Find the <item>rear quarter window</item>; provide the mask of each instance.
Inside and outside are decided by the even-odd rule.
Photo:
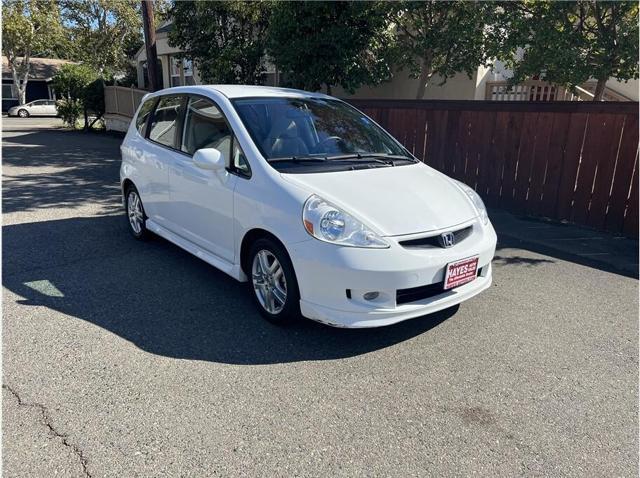
[[[168,147],[175,148],[176,138],[176,134],[178,127],[178,122],[180,118],[181,107],[183,96],[165,96],[160,98],[154,111],[152,120],[149,129],[149,139],[160,144]]]
[[[149,116],[153,108],[156,98],[150,98],[143,103],[136,119],[136,126],[139,133],[143,136],[145,135],[145,129],[147,122]]]

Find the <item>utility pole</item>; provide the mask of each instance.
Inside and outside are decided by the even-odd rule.
[[[153,7],[152,0],[142,0],[141,2],[145,42],[147,59],[147,70],[151,91],[156,91],[162,88],[159,84],[157,73],[158,69],[157,68],[158,63],[156,46],[155,27]]]

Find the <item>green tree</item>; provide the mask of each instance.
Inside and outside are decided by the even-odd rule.
[[[398,36],[397,48],[399,65],[408,68],[411,76],[419,79],[416,95],[417,100],[423,98],[426,88],[434,75],[438,75],[442,80],[440,84],[444,84],[448,78],[458,73],[464,72],[471,77],[478,67],[486,62],[486,55],[484,43],[484,30],[486,25],[491,23],[495,6],[490,2],[483,2],[459,0],[448,2],[435,0],[423,1],[400,2],[393,4],[393,20],[397,28]]]
[[[26,102],[26,90],[30,73],[30,61],[34,54],[43,55],[60,43],[62,31],[58,7],[54,1],[38,0],[28,0],[24,1],[12,0],[2,0],[2,50],[7,59],[17,93],[20,106]]]
[[[154,18],[155,16],[156,25],[159,25],[163,22],[171,19],[170,13],[173,5],[173,0],[153,0]]]
[[[67,27],[71,49],[70,53],[73,59],[90,65],[98,71],[101,77],[106,78],[126,70],[130,58],[142,44],[140,3],[132,0],[60,0],[62,15]]]
[[[75,128],[81,115],[85,116],[83,130],[90,130],[104,114],[104,83],[98,72],[89,65],[73,64],[62,65],[53,78],[53,85],[60,98],[57,103],[58,112],[66,124]],[[94,116],[93,122],[89,122],[90,115]]]
[[[191,59],[196,66],[202,79],[208,83],[260,84],[263,80],[265,71],[264,62],[265,40],[272,4],[266,1],[242,1],[234,0],[223,2],[176,2],[170,13],[174,23],[169,37],[171,45],[181,48],[183,52],[183,57]]]
[[[638,2],[607,2],[588,0],[568,2],[552,2],[535,0],[502,4],[502,9],[499,20],[489,34],[495,49],[494,54],[515,72],[511,80],[514,84],[535,76],[558,85],[574,88],[593,78],[597,81],[593,100],[601,101],[607,80],[611,77],[624,81],[638,77]]]
[[[389,24],[389,4],[382,2],[310,2],[280,2],[274,9],[269,30],[268,53],[290,85],[310,90],[318,90],[324,85],[329,94],[333,85],[339,85],[350,92],[365,84],[374,85],[390,78],[391,73],[390,62],[394,36]]]

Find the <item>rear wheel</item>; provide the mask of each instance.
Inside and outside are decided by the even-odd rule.
[[[250,252],[250,260],[249,281],[251,294],[263,317],[274,323],[284,323],[296,320],[300,318],[299,299],[300,301],[298,286],[292,264],[286,251],[281,245],[274,240],[267,238],[263,238],[256,241],[252,246]]]
[[[125,202],[127,217],[129,224],[129,230],[136,239],[145,240],[149,238],[150,234],[146,227],[146,217],[141,199],[137,189],[133,186],[129,186],[125,194]]]
[[[30,116],[29,112],[25,109],[20,109],[18,112],[18,116],[22,118],[26,118]]]

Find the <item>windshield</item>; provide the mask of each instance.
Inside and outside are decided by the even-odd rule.
[[[266,159],[273,163],[291,160],[312,160],[330,162],[336,165],[334,161],[377,161],[372,156],[413,161],[407,151],[394,140],[391,136],[354,108],[341,101],[321,98],[245,98],[232,101],[245,126]]]

